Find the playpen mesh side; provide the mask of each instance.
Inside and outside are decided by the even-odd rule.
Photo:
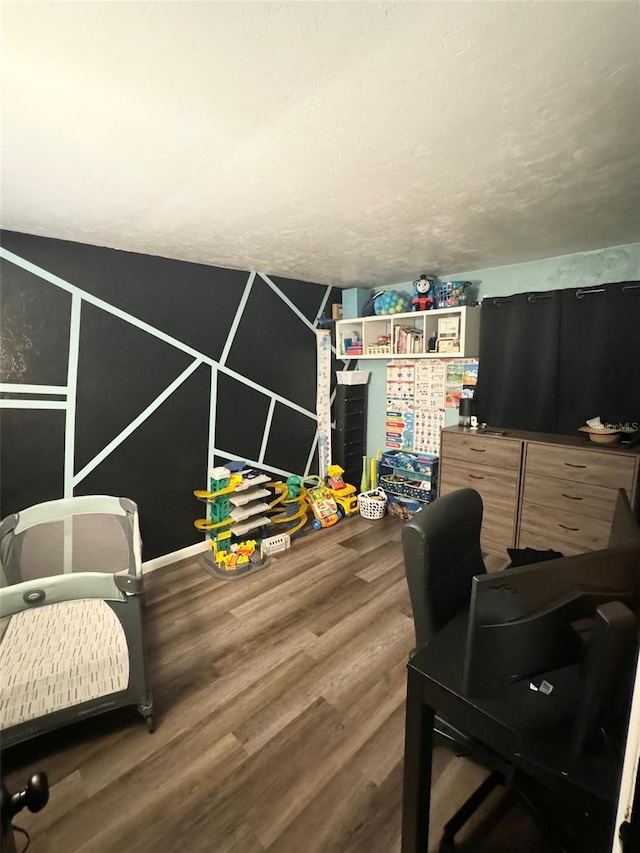
[[[15,535],[11,550],[12,557],[5,570],[9,584],[72,572],[94,572],[115,573],[128,570],[130,565],[130,552],[128,538],[122,523],[129,525],[128,519],[104,513],[71,515],[63,520],[39,524]],[[19,553],[19,567],[14,564]]]
[[[62,602],[27,610],[12,616],[0,645],[0,728],[5,729],[30,720],[126,689],[129,682],[129,654],[124,630],[112,608],[101,599]]]

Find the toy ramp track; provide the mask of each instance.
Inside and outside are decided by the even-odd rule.
[[[222,580],[233,580],[241,578],[266,568],[270,562],[270,558],[266,555],[258,562],[251,561],[237,564],[233,567],[219,566],[216,562],[213,552],[208,552],[199,560],[199,564],[208,572],[213,576]]]

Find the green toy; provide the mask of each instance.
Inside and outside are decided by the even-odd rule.
[[[301,481],[299,476],[293,475],[287,478],[286,483],[288,491],[287,494],[287,500],[292,500],[296,499],[300,496],[301,490]]]

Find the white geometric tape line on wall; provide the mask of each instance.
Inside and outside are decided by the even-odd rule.
[[[231,459],[232,455],[215,446],[216,377],[219,370],[270,398],[269,410],[258,460],[247,460],[248,464],[258,465],[275,474],[290,474],[282,469],[265,465],[264,458],[276,401],[316,421],[315,415],[297,404],[226,367],[224,363],[231,348],[256,276],[256,272],[250,272],[219,363],[211,358],[156,328],[21,257],[0,247],[0,256],[44,280],[72,294],[72,310],[70,328],[68,377],[66,386],[32,386],[3,383],[0,387],[3,391],[18,393],[58,393],[67,395],[67,401],[0,400],[0,408],[66,409],[65,436],[64,493],[66,498],[72,495],[74,487],[102,462],[158,408],[191,374],[202,363],[208,363],[212,371],[207,469],[212,466],[215,454]],[[184,352],[195,356],[194,362],[105,447],[77,473],[72,472],[75,438],[75,407],[80,329],[80,313],[83,300]],[[266,275],[260,274],[262,278],[299,319],[312,330],[316,331],[317,320],[312,324]],[[330,460],[330,414],[328,428],[324,427],[322,445],[329,450],[323,455]],[[316,431],[310,450],[305,475],[309,470],[318,440]],[[317,317],[322,316],[332,288],[327,286]]]
[[[26,384],[0,383],[0,393],[29,394],[36,394],[59,396],[67,396],[68,389],[67,386],[54,386]]]
[[[85,301],[122,320],[205,363],[216,368],[237,381],[269,397],[273,397],[282,404],[297,411],[313,420],[317,420],[315,414],[285,397],[274,392],[181,341],[132,315],[89,293],[48,271],[5,249],[0,246],[0,257],[52,284],[72,294],[77,294]]]
[[[68,406],[65,418],[64,471],[63,481],[64,498],[73,497],[75,481],[74,474],[77,385],[80,338],[80,331],[82,302],[79,294],[73,293],[72,297],[69,338],[67,376],[67,383],[68,393],[67,402]]]
[[[314,322],[313,324],[300,310],[274,283],[269,277],[269,276],[263,273],[259,273],[260,276],[274,292],[307,327],[313,331],[317,330]]]
[[[187,380],[203,362],[197,358],[159,395],[131,422],[77,473],[73,476],[73,486],[77,485],[104,460],[143,423],[147,420],[174,391]]]
[[[255,272],[250,272],[249,276],[235,314],[234,319],[230,327],[226,342],[220,357],[220,364],[225,366],[227,358],[235,340],[235,336],[241,320],[246,305],[248,301],[256,274]]]

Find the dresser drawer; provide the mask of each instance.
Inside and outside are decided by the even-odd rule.
[[[447,459],[441,462],[440,477],[440,493],[445,494],[444,490],[451,491],[464,488],[473,488],[480,494],[483,500],[485,517],[488,513],[489,507],[503,515],[514,516],[517,502],[519,476],[517,471],[497,469],[484,465],[471,465]]]
[[[601,486],[614,489],[623,488],[631,495],[635,469],[635,461],[633,457],[589,449],[583,449],[529,443],[526,450],[525,472],[533,474]]]
[[[526,540],[526,534],[533,534],[540,540],[545,543],[544,547],[562,550],[554,544],[560,541],[584,550],[595,550],[606,548],[610,533],[610,520],[600,520],[548,507],[523,502],[520,520],[520,544]]]
[[[603,521],[610,524],[614,513],[617,497],[617,489],[608,488],[585,483],[574,482],[536,475],[526,471],[524,484],[523,497],[524,502],[536,504],[574,513],[578,515]]]
[[[499,554],[508,560],[507,548],[513,548],[515,544],[515,525],[513,524],[488,521],[483,521],[481,536],[481,549],[485,553]]]
[[[483,498],[483,520],[481,532],[481,547],[483,552],[498,554],[506,557],[506,549],[514,546],[516,533],[515,528],[515,515],[513,506],[507,506],[502,510],[494,510],[490,502]],[[461,486],[446,480],[441,480],[439,495],[443,496],[466,486]]]
[[[439,485],[439,494],[444,495],[463,488],[474,488],[480,495],[483,502],[483,520],[481,538],[482,549],[487,552],[505,554],[505,548],[514,546],[519,474],[515,471],[491,468],[483,465],[472,466],[448,459],[441,462]]]
[[[441,458],[446,459],[452,459],[477,465],[481,464],[509,470],[519,471],[521,458],[522,441],[488,437],[479,435],[450,433],[443,431],[441,439]]]

